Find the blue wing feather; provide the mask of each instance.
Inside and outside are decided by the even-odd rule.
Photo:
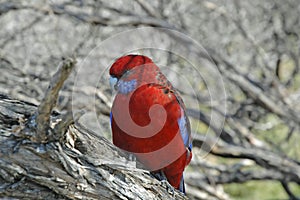
[[[189,140],[189,134],[187,130],[185,116],[183,115],[178,119],[178,123],[181,135],[185,146],[186,146],[190,145],[188,144]]]
[[[189,126],[187,118],[185,113],[183,109],[181,107],[181,113],[182,113],[180,118],[177,120],[181,135],[182,138],[185,146],[191,151],[192,147],[192,145],[190,137],[190,129],[188,128]]]
[[[110,124],[112,124],[112,112],[110,112]]]

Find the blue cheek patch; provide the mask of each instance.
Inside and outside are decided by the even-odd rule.
[[[191,144],[189,144],[189,134],[187,128],[187,124],[184,113],[182,111],[182,116],[177,120],[181,135],[182,138],[185,146],[189,148],[192,148]]]
[[[115,86],[118,81],[119,80],[115,77],[110,76],[109,82],[110,84],[111,89],[114,89]]]
[[[136,79],[132,79],[134,80],[127,81],[119,80],[117,87],[118,87],[118,92],[122,93],[123,94],[127,94],[134,90],[135,88],[136,90],[137,83]]]

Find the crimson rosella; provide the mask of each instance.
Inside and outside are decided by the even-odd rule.
[[[166,180],[175,188],[185,193],[183,174],[184,169],[189,163],[192,157],[191,148],[192,148],[190,124],[185,111],[185,106],[181,98],[178,93],[150,58],[140,55],[126,55],[116,60],[110,68],[110,82],[117,91],[113,104],[111,114],[111,123],[113,142],[116,146],[135,155],[138,160],[157,178],[161,180]]]

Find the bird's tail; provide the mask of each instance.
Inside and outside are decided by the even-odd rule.
[[[185,194],[185,187],[183,175],[182,176],[180,182],[179,189],[181,192]]]

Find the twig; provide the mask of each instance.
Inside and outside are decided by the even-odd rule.
[[[41,103],[38,108],[36,115],[36,120],[37,136],[36,138],[38,142],[45,142],[47,139],[47,133],[50,127],[50,116],[51,112],[55,106],[58,96],[58,94],[64,82],[67,78],[75,65],[76,61],[73,59],[69,58],[69,59],[64,60],[59,69],[55,74],[52,79],[44,97]]]
[[[299,184],[300,182],[300,167],[299,162],[288,157],[284,155],[280,155],[273,152],[269,150],[257,148],[255,149],[250,149],[238,146],[228,145],[215,145],[212,149],[211,153],[218,156],[230,158],[244,158],[252,160],[256,162],[260,166],[265,168],[269,170],[274,170],[284,174],[288,180],[295,182]]]
[[[160,14],[157,12],[156,11],[152,6],[150,3],[150,2],[143,0],[135,0],[141,7],[149,16],[157,18],[161,18]]]
[[[288,195],[290,199],[291,200],[299,200],[300,198],[296,197],[292,192],[289,187],[288,183],[284,181],[281,181],[281,184],[284,189]]]

